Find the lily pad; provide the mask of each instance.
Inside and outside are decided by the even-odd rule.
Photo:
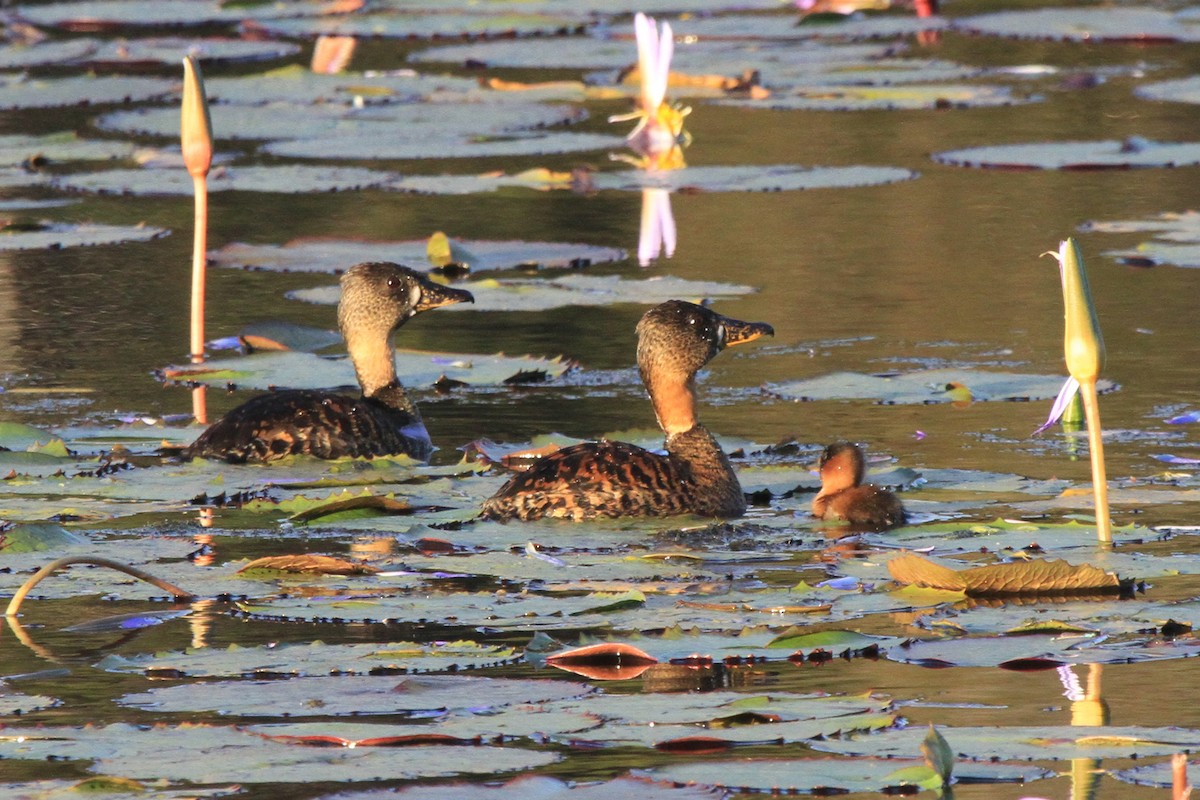
[[[269,20],[262,22],[263,29],[273,35],[287,37],[313,37],[323,35],[334,35],[383,38],[422,39],[449,37],[525,36],[548,35],[580,31],[591,21],[586,15],[524,13],[517,11],[506,13],[465,13],[429,8],[423,11],[388,10],[330,17]]]
[[[1154,234],[1153,240],[1140,243],[1134,249],[1106,251],[1106,255],[1136,266],[1150,266],[1165,264],[1200,269],[1200,212],[1186,211],[1181,213],[1168,212],[1144,219],[1101,222],[1093,221],[1084,225],[1083,229],[1090,232],[1121,233],[1145,232]]]
[[[623,146],[624,139],[615,135],[551,131],[519,132],[491,137],[449,132],[434,139],[424,138],[398,139],[394,137],[381,138],[378,132],[267,143],[261,150],[272,155],[296,158],[339,159],[413,159],[540,155],[617,148]]]
[[[934,774],[923,759],[860,757],[852,760],[820,758],[708,760],[670,765],[653,770],[652,775],[668,780],[729,788],[734,791],[776,795],[785,793],[826,794],[834,792],[880,792],[894,794],[913,792]],[[960,778],[973,777],[982,782],[994,783],[1003,782],[1022,783],[1054,776],[1053,772],[1029,765],[977,764],[955,764],[955,772]]]
[[[1040,169],[1091,170],[1186,166],[1200,164],[1200,143],[1181,143],[1155,142],[1138,136],[1124,140],[1080,141],[1006,145],[973,148],[935,153],[931,157],[935,162],[956,166],[1004,169]]]
[[[720,101],[724,105],[783,110],[873,110],[966,108],[1004,106],[1027,102],[1031,99],[1015,96],[1010,88],[1005,86],[954,84],[906,84],[897,86],[852,86],[846,85],[806,86],[783,93],[773,93],[766,99],[733,98]]]
[[[108,657],[97,666],[110,671],[202,677],[235,677],[262,674],[317,677],[333,674],[408,673],[468,670],[507,663],[518,657],[521,653],[500,645],[484,645],[469,641],[427,643],[393,642],[382,644],[327,644],[319,642],[292,645],[193,649],[181,652],[163,652],[132,657]]]
[[[376,714],[423,714],[472,709],[477,713],[514,704],[538,703],[586,695],[594,691],[589,686],[572,682],[445,675],[393,676],[301,677],[278,681],[233,681],[184,684],[125,695],[120,701],[123,705],[150,708],[157,712],[192,712],[208,710],[231,716],[334,716]]]
[[[1147,100],[1200,104],[1200,76],[1191,76],[1186,78],[1141,84],[1134,88],[1135,95]]]
[[[188,781],[201,784],[307,782],[399,779],[515,771],[551,764],[561,758],[555,753],[488,746],[472,747],[467,758],[461,748],[436,745],[406,748],[368,747],[311,747],[272,741],[257,734],[228,727],[197,725],[140,727],[119,724],[102,727],[6,729],[0,739],[0,756],[16,760],[89,760],[92,772],[146,780]]]
[[[168,380],[206,383],[224,386],[232,382],[242,388],[265,390],[277,387],[296,388],[323,388],[356,385],[356,377],[349,359],[330,359],[303,352],[281,351],[257,353],[241,358],[211,360],[201,365],[167,366],[162,372]],[[397,372],[408,386],[431,386],[443,377],[473,385],[501,385],[519,373],[536,370],[544,372],[547,379],[559,376],[571,366],[562,358],[548,359],[494,355],[440,353],[398,350],[396,354]]]
[[[493,103],[397,103],[356,108],[339,105],[303,105],[283,102],[251,105],[214,103],[210,110],[214,130],[221,139],[262,140],[344,137],[349,140],[366,137],[385,140],[383,146],[415,146],[434,137],[479,136],[575,123],[586,118],[586,113],[577,107],[527,102]],[[101,117],[96,123],[99,128],[141,135],[177,137],[180,123],[178,107],[165,107],[115,112]]]
[[[326,796],[323,800],[443,800],[450,791],[457,800],[606,800],[617,797],[635,797],[639,800],[716,800],[719,796],[710,788],[698,786],[679,786],[636,777],[621,777],[598,783],[573,781],[566,783],[552,776],[527,775],[499,785],[460,784],[429,786],[412,786],[396,790],[380,790],[357,792],[340,792],[335,795]]]
[[[285,9],[270,4],[263,6],[236,6],[227,8],[184,0],[156,0],[151,10],[137,0],[90,0],[83,2],[65,2],[44,4],[22,8],[20,17],[25,21],[37,25],[53,27],[74,31],[144,26],[183,26],[241,22],[247,19],[281,14],[314,13],[324,4],[295,2]]]
[[[969,32],[1028,39],[1053,39],[1092,42],[1192,42],[1200,40],[1200,26],[1185,16],[1147,7],[1077,7],[1073,8],[1046,8],[1008,11],[955,19],[952,28]]]
[[[170,81],[156,78],[138,77],[87,76],[56,79],[22,76],[0,77],[0,109],[6,110],[128,103],[163,98],[176,90]]]
[[[144,225],[128,226],[93,224],[78,224],[54,222],[36,223],[0,228],[0,250],[22,250],[59,248],[102,245],[138,241],[148,241],[168,235],[171,231]]]
[[[1089,758],[1125,758],[1167,755],[1195,747],[1200,741],[1200,731],[1179,728],[1122,726],[1099,727],[1065,726],[976,727],[944,728],[942,733],[959,757],[954,771],[961,777],[967,760],[1038,761]],[[925,731],[919,727],[883,732],[869,736],[820,741],[811,744],[816,750],[844,755],[882,757],[912,757],[918,753]]]
[[[72,131],[38,135],[14,135],[0,136],[0,164],[14,166],[24,165],[34,160],[45,160],[51,162],[100,161],[132,158],[134,154],[134,144],[127,142],[108,140],[84,140]]]
[[[397,178],[394,174],[362,168],[289,165],[285,166],[270,166],[218,167],[210,173],[207,180],[208,192],[235,190],[300,194],[318,192],[347,191],[386,186]],[[59,188],[76,191],[126,195],[191,195],[194,190],[192,177],[184,170],[126,169],[56,176],[52,183]]]
[[[386,241],[343,240],[303,238],[293,240],[283,245],[256,245],[234,242],[209,253],[209,261],[222,266],[269,271],[339,273],[346,265],[368,261],[393,261],[414,265],[428,264],[428,240]],[[469,262],[461,265],[472,272],[534,267],[557,268],[575,268],[624,260],[628,255],[625,250],[581,244],[541,242],[467,240],[455,239],[453,243],[473,256]]]
[[[207,65],[222,63],[241,63],[285,58],[296,55],[301,49],[299,45],[280,41],[208,37],[200,38],[162,37],[158,38],[126,39],[102,43],[91,52],[76,60],[89,64],[108,67],[137,67],[149,65],[165,65],[176,66],[185,54]]]
[[[465,282],[457,285],[475,295],[475,303],[448,307],[449,312],[464,308],[474,311],[539,311],[566,306],[629,303],[654,304],[675,298],[727,297],[753,293],[755,289],[749,286],[709,281],[696,281],[668,276],[660,276],[639,280],[628,280],[615,275],[603,276],[569,274],[550,280],[522,280],[514,279]],[[337,286],[291,291],[289,297],[315,303],[334,305],[341,293]]]
[[[25,69],[41,66],[74,62],[85,58],[96,52],[102,46],[99,40],[84,38],[63,40],[46,40],[24,43],[10,43],[0,46],[0,69],[10,70]]]
[[[349,107],[395,103],[415,103],[448,93],[453,96],[478,94],[478,82],[471,78],[440,75],[419,75],[410,70],[346,73],[335,75],[317,74],[297,64],[263,73],[239,77],[214,77],[205,80],[206,92],[211,104],[229,104],[260,105],[276,103],[287,103],[321,108],[325,106]]]
[[[764,165],[760,166],[732,166],[688,167],[679,170],[651,172],[641,171],[626,171],[601,173],[594,176],[593,181],[597,189],[638,190],[648,188],[658,188],[676,191],[684,189],[699,189],[705,191],[780,191],[871,186],[910,180],[917,177],[917,173],[903,168],[864,166],[828,167],[804,167],[788,165]],[[407,178],[399,186],[406,186]]]
[[[785,399],[805,402],[834,399],[869,399],[884,404],[932,404],[954,402],[956,397],[946,391],[949,383],[961,383],[968,388],[974,401],[1008,400],[1019,401],[1051,399],[1057,395],[1063,379],[1057,376],[982,371],[966,369],[937,369],[890,375],[869,375],[845,372],[781,384],[768,384],[767,391]],[[1101,392],[1113,391],[1117,385],[1102,378],[1098,383]]]

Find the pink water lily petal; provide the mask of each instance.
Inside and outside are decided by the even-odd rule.
[[[1074,377],[1068,377],[1056,398],[1047,420],[1032,433],[1033,437],[1040,434],[1059,421],[1067,408],[1074,398],[1079,389],[1079,383]]]

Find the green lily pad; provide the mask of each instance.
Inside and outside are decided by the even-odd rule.
[[[87,38],[60,40],[47,39],[33,42],[7,43],[0,47],[0,69],[11,70],[26,69],[34,67],[75,62],[86,58],[96,52],[103,45],[99,40]]]
[[[241,63],[285,58],[296,55],[301,49],[299,45],[279,41],[207,37],[201,38],[161,37],[157,38],[129,39],[102,43],[94,50],[78,60],[88,64],[107,67],[133,67],[149,65],[162,65],[177,66],[183,55],[189,55],[205,65],[224,63]]]
[[[223,386],[232,382],[240,387],[264,390],[276,387],[297,388],[322,388],[357,385],[353,367],[348,359],[331,359],[303,352],[279,351],[256,353],[245,357],[211,360],[201,365],[183,365],[167,367],[164,372],[170,380],[206,383]],[[516,374],[540,369],[549,378],[559,377],[571,364],[563,358],[547,359],[496,355],[439,353],[398,350],[396,354],[397,372],[408,386],[431,386],[444,376],[453,380],[474,385],[502,385]]]
[[[414,103],[449,94],[453,96],[478,94],[478,82],[472,78],[438,75],[420,75],[408,70],[330,75],[315,73],[297,64],[262,73],[239,77],[214,77],[205,79],[206,92],[213,109],[218,104],[262,105],[280,103],[311,106],[320,109],[326,106],[335,106],[345,109],[352,106],[397,103]]]
[[[1002,169],[1040,169],[1091,170],[1186,166],[1200,164],[1200,143],[1175,143],[1150,141],[1139,136],[1124,140],[1082,141],[1004,145],[988,147],[981,147],[935,153],[931,157],[935,162],[956,166]]]
[[[443,800],[450,791],[457,800],[580,800],[606,800],[619,797],[635,797],[639,800],[713,800],[713,794],[708,788],[699,786],[680,786],[657,782],[644,778],[626,776],[599,782],[564,782],[551,776],[529,775],[519,777],[500,785],[460,784],[441,784],[434,786],[411,786],[396,790],[391,789],[356,792],[340,792],[324,800]]]
[[[392,261],[414,265],[428,265],[428,240],[386,241],[342,240],[301,238],[282,245],[256,245],[234,242],[209,253],[209,261],[222,266],[269,271],[339,273],[346,265],[368,261]],[[464,266],[473,272],[533,267],[558,268],[575,268],[624,260],[628,255],[625,250],[590,245],[546,242],[464,240],[454,239],[453,243],[468,252],[472,258]]]
[[[767,385],[767,391],[785,399],[805,402],[834,399],[868,399],[885,404],[930,404],[954,402],[957,397],[947,392],[947,384],[956,382],[965,385],[970,391],[974,401],[1006,400],[1021,401],[1050,399],[1056,396],[1065,379],[1057,376],[982,371],[966,369],[936,369],[884,376],[845,372],[805,380]],[[1102,378],[1097,384],[1101,392],[1113,391],[1117,385]]]
[[[1141,84],[1134,88],[1135,95],[1146,100],[1157,101],[1178,102],[1196,104],[1200,103],[1200,76],[1190,76],[1185,78]]]
[[[86,140],[79,137],[77,133],[69,131],[42,135],[14,135],[0,136],[0,165],[21,166],[36,158],[44,159],[50,162],[94,161],[128,159],[134,155],[134,145],[128,142],[109,140]]]
[[[117,29],[129,26],[187,26],[226,23],[237,23],[247,19],[283,14],[316,13],[323,5],[319,2],[294,2],[283,8],[272,5],[223,7],[219,5],[198,4],[189,0],[157,0],[150,9],[136,0],[88,0],[84,2],[64,2],[44,4],[22,9],[21,17],[24,21],[37,25],[53,27],[71,31]]]
[[[733,98],[720,101],[724,105],[783,110],[897,110],[1007,106],[1027,102],[1031,99],[1015,96],[1010,87],[989,85],[947,84],[918,84],[857,86],[832,84],[823,86],[803,86],[786,92],[774,93],[766,99]]]
[[[147,780],[186,781],[201,784],[307,782],[406,779],[526,770],[555,762],[561,757],[555,753],[480,745],[465,751],[458,747],[439,745],[404,748],[370,747],[311,747],[268,740],[254,733],[229,727],[199,725],[159,726],[149,729],[116,723],[105,727],[6,728],[0,739],[0,756],[16,760],[89,760],[91,772]]]
[[[45,222],[0,228],[0,250],[22,250],[104,245],[135,241],[148,241],[168,235],[170,231],[145,225],[129,226]]]
[[[520,656],[520,651],[497,645],[485,645],[470,641],[428,643],[390,642],[383,644],[327,644],[320,642],[293,645],[191,649],[180,652],[162,652],[131,657],[108,657],[96,666],[109,671],[153,674],[167,673],[193,677],[234,677],[266,673],[281,675],[312,677],[337,673],[366,674],[374,672],[408,673],[469,670],[509,663]]]
[[[30,713],[59,705],[60,701],[54,698],[45,696],[27,695],[15,692],[5,687],[4,693],[0,695],[0,714],[10,717]]]
[[[1200,214],[1191,210],[1179,213],[1167,212],[1144,219],[1086,223],[1082,229],[1091,232],[1116,233],[1146,232],[1155,235],[1152,240],[1140,243],[1134,249],[1106,251],[1105,255],[1136,266],[1151,266],[1165,264],[1191,268],[1200,268]]]
[[[624,171],[598,174],[592,179],[597,189],[634,189],[659,188],[677,191],[684,189],[698,189],[706,191],[782,191],[827,188],[841,188],[880,185],[914,179],[918,174],[903,168],[862,166],[832,167],[805,167],[785,165],[764,165],[760,166],[688,167],[680,170],[652,172],[640,171]]]
[[[1046,8],[1008,11],[955,19],[952,25],[954,29],[977,33],[1028,39],[1053,39],[1094,42],[1192,42],[1200,40],[1200,26],[1185,16],[1147,7],[1077,7],[1073,8]]]
[[[434,139],[424,138],[398,139],[394,137],[381,138],[378,132],[267,143],[261,150],[272,155],[295,158],[340,159],[417,159],[539,155],[599,150],[624,146],[624,139],[615,135],[554,131],[518,132],[490,137],[450,132]]]
[[[709,759],[660,767],[650,772],[653,776],[668,780],[729,788],[738,792],[769,793],[814,793],[818,791],[879,792],[898,794],[898,788],[910,791],[936,776],[921,758],[902,759],[894,758],[861,757],[852,760],[819,758],[713,760]],[[955,773],[959,778],[972,777],[982,782],[995,783],[1003,782],[1022,783],[1052,777],[1057,773],[1029,765],[955,763]]]
[[[416,147],[423,142],[428,146],[430,138],[473,137],[575,123],[586,119],[586,113],[577,107],[527,102],[505,103],[400,103],[353,108],[335,104],[321,106],[290,103],[276,103],[252,105],[216,103],[211,106],[210,113],[214,130],[221,139],[252,140],[280,140],[343,138],[354,141],[360,138],[386,139],[388,146]],[[96,124],[101,129],[141,135],[177,137],[180,122],[178,107],[164,107],[114,112],[101,117]]]
[[[263,29],[273,35],[287,37],[313,37],[321,35],[357,36],[371,38],[423,39],[468,36],[524,36],[549,35],[581,30],[589,24],[589,18],[582,14],[524,13],[517,11],[506,13],[462,13],[438,9],[420,11],[386,10],[356,14],[292,19],[268,20],[262,23]]]
[[[170,81],[156,78],[134,77],[89,76],[54,79],[23,76],[7,76],[0,79],[0,109],[10,110],[15,109],[49,108],[65,106],[127,103],[162,98],[176,90]]]
[[[274,192],[299,194],[318,192],[344,191],[383,187],[395,180],[395,174],[362,168],[288,165],[275,166],[218,167],[208,174],[207,184],[208,192],[236,190],[241,191]],[[192,177],[184,170],[148,169],[124,169],[56,176],[52,183],[60,189],[108,194],[151,196],[156,195],[191,195],[194,190]]]
[[[0,783],[0,791],[15,797],[35,798],[39,800],[78,800],[83,792],[89,800],[127,800],[133,791],[140,800],[207,800],[235,794],[239,787],[229,786],[206,788],[166,788],[154,786],[152,782],[141,782],[119,777],[99,776],[101,777],[69,780],[49,780],[15,783]]]
[[[709,281],[696,281],[668,276],[660,276],[639,280],[626,280],[617,275],[601,276],[567,274],[551,280],[520,280],[516,279],[469,281],[458,285],[474,294],[475,303],[450,306],[447,311],[466,309],[474,311],[538,311],[567,306],[627,303],[656,304],[674,298],[728,297],[752,293],[755,289],[749,286]],[[290,291],[289,297],[309,302],[333,305],[341,294],[337,286]]]
[[[1159,756],[1193,748],[1200,742],[1200,731],[1179,728],[1123,726],[1096,727],[1063,725],[1056,726],[977,727],[943,728],[942,733],[960,759],[954,771],[961,777],[963,760],[1049,760],[1122,758]],[[855,756],[912,758],[917,754],[926,730],[917,727],[901,730],[892,730],[868,736],[813,742],[813,748],[820,751]]]
[[[126,694],[119,702],[126,706],[150,708],[157,712],[192,712],[208,710],[231,716],[299,717],[380,714],[421,714],[472,709],[477,713],[514,704],[540,703],[590,694],[593,689],[585,684],[561,681],[496,678],[451,675],[385,676],[299,677],[280,681],[220,681],[155,688],[142,693]]]

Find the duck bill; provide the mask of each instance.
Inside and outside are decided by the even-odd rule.
[[[438,284],[428,280],[423,284],[421,297],[415,308],[416,314],[435,308],[465,302],[474,303],[474,297],[470,292]]]
[[[733,346],[753,341],[764,336],[774,336],[774,331],[771,325],[761,322],[745,322],[725,317],[721,317],[725,332],[725,346]]]

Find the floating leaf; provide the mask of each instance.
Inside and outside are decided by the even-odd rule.
[[[375,574],[379,569],[366,564],[329,556],[314,554],[298,554],[296,555],[268,556],[255,559],[239,569],[238,574],[275,573],[294,573],[336,575]]]
[[[566,306],[603,305],[622,303],[655,304],[673,298],[690,298],[725,297],[753,293],[755,289],[749,286],[711,281],[696,281],[668,276],[658,276],[646,279],[628,280],[617,275],[605,276],[570,274],[550,280],[496,280],[464,282],[456,285],[471,292],[476,300],[473,304],[461,304],[445,309],[451,311],[465,308],[474,311],[539,311]],[[329,304],[336,303],[341,293],[336,286],[292,291],[290,297],[311,302]]]
[[[344,191],[383,187],[395,180],[395,175],[363,168],[288,165],[271,166],[217,167],[208,176],[207,185],[210,192],[235,190],[264,192],[301,193]],[[104,194],[139,195],[190,195],[193,189],[191,176],[182,170],[129,169],[90,173],[77,173],[57,176],[52,183],[63,189]]]
[[[93,76],[52,79],[23,76],[7,76],[0,79],[0,109],[18,109],[49,108],[65,106],[125,103],[161,98],[175,90],[171,82],[163,79],[125,76],[117,77],[101,77]]]
[[[135,779],[181,781],[203,784],[236,782],[246,784],[402,779],[525,770],[558,761],[558,754],[489,746],[472,747],[468,760],[460,748],[434,745],[405,748],[306,747],[272,741],[257,734],[228,727],[194,725],[142,727],[119,724],[104,727],[6,728],[0,742],[0,753],[8,760],[87,760],[91,770]]]
[[[109,671],[201,677],[235,677],[258,674],[302,676],[327,676],[332,673],[369,674],[459,671],[508,663],[520,656],[520,651],[500,645],[490,645],[467,641],[418,643],[393,641],[379,644],[288,644],[252,647],[233,645],[227,648],[202,648],[176,652],[164,652],[127,657],[108,656],[96,666]]]
[[[1055,39],[1094,42],[1164,42],[1200,40],[1200,27],[1184,15],[1143,7],[1078,7],[1074,8],[1048,8],[1007,11],[956,19],[951,25],[956,29],[977,33],[1032,39]]]
[[[1116,575],[1086,564],[1073,565],[1061,560],[1037,560],[1003,563],[957,571],[912,554],[906,554],[888,561],[889,574],[900,583],[953,591],[964,591],[970,596],[984,596],[1018,594],[1089,592],[1121,592],[1121,583]]]
[[[1054,398],[1061,387],[1062,378],[1057,376],[981,371],[969,369],[935,369],[899,374],[873,375],[845,372],[781,384],[769,384],[766,390],[786,399],[801,401],[836,399],[871,399],[884,404],[927,404],[952,402],[957,398],[946,390],[949,384],[958,383],[968,387],[975,401],[1003,400],[1020,401]],[[1100,391],[1113,391],[1116,387],[1111,381],[1101,380],[1097,382]]]
[[[545,35],[580,30],[589,22],[584,15],[523,13],[513,12],[500,14],[482,13],[462,14],[435,8],[422,11],[387,10],[334,17],[264,20],[262,28],[273,35],[288,37],[308,37],[327,35],[399,38],[403,39],[472,36],[522,36]]]
[[[427,263],[427,240],[385,241],[364,241],[302,238],[293,240],[284,245],[255,245],[233,242],[209,253],[210,261],[223,266],[290,272],[336,273],[345,269],[347,265],[368,261],[392,261],[413,265]],[[544,242],[467,240],[454,240],[456,244],[468,250],[473,257],[467,266],[473,272],[531,267],[562,268],[577,268],[623,260],[628,255],[624,250],[591,245]]]
[[[460,784],[440,784],[436,786],[411,786],[396,790],[388,790],[339,793],[326,799],[328,800],[443,800],[450,791],[456,800],[602,800],[621,797],[642,800],[716,800],[719,796],[712,789],[702,786],[681,786],[653,781],[646,778],[627,776],[600,782],[571,781],[567,783],[551,776],[525,775],[499,785]]]
[[[170,231],[145,225],[125,226],[93,224],[80,224],[47,222],[0,228],[0,250],[35,250],[113,244],[132,241],[148,241],[168,235]]]
[[[957,166],[1005,169],[1047,169],[1080,170],[1126,169],[1137,167],[1173,167],[1200,164],[1200,143],[1155,142],[1137,136],[1124,140],[1076,141],[1004,145],[938,152],[931,156],[935,162]]]
[[[125,39],[102,44],[79,60],[92,65],[111,67],[139,67],[155,65],[176,65],[184,53],[207,65],[221,63],[238,63],[285,58],[299,53],[301,48],[293,43],[276,41],[211,37],[195,38],[161,37],[157,38]],[[222,126],[221,131],[229,130]]]
[[[546,657],[546,663],[564,670],[596,680],[618,680],[638,677],[658,660],[636,647],[623,643],[613,642],[586,646],[555,654]]]
[[[620,148],[625,141],[619,137],[607,134],[579,133],[547,130],[534,132],[517,132],[489,137],[481,135],[449,133],[410,139],[384,138],[378,132],[303,139],[268,143],[261,148],[271,155],[294,158],[375,160],[380,159],[433,159],[544,155]]]
[[[158,712],[210,710],[236,716],[296,717],[437,712],[452,710],[495,708],[516,704],[544,702],[589,694],[593,690],[582,684],[560,681],[473,677],[452,675],[422,675],[418,676],[351,676],[296,678],[283,681],[234,681],[185,684],[126,695],[120,702],[128,706],[152,708]]]
[[[875,110],[968,108],[1004,106],[1030,102],[1031,98],[1022,98],[1013,94],[1011,88],[1002,86],[955,84],[906,84],[899,86],[843,86],[834,85],[802,86],[786,93],[775,92],[765,99],[734,98],[720,101],[724,105],[783,110]]]
[[[322,388],[354,385],[356,381],[351,363],[346,359],[328,359],[308,353],[281,351],[256,353],[242,358],[216,359],[201,365],[168,366],[162,370],[166,380],[208,383],[224,386],[231,382],[241,387],[263,390],[279,387],[296,388]],[[404,383],[411,387],[432,386],[443,377],[473,385],[501,385],[512,376],[528,370],[543,370],[549,378],[560,376],[571,364],[562,358],[547,359],[498,355],[435,353],[399,350],[396,356],[397,371]]]

